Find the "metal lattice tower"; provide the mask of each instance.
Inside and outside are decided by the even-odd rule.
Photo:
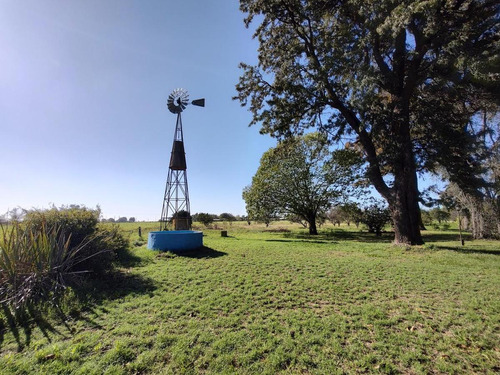
[[[182,122],[181,113],[189,103],[187,90],[177,89],[169,96],[167,103],[169,110],[173,113],[177,114],[177,118],[170,160],[160,224],[160,231],[167,230],[168,224],[171,223],[174,230],[191,230],[191,225],[190,208],[187,177],[187,166],[183,138]],[[204,107],[205,101],[204,99],[193,100],[191,104]]]

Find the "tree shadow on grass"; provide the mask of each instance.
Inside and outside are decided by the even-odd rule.
[[[118,270],[106,274],[100,276],[94,275],[83,280],[77,285],[73,286],[74,296],[71,302],[67,301],[53,305],[29,305],[22,309],[14,311],[6,305],[2,305],[4,319],[0,319],[0,349],[3,345],[6,331],[11,332],[17,344],[17,351],[20,352],[30,345],[33,328],[38,328],[44,337],[50,342],[53,335],[66,339],[74,333],[68,322],[72,320],[84,320],[91,326],[99,328],[99,324],[88,316],[92,315],[97,317],[100,313],[94,308],[104,301],[122,298],[127,295],[134,294],[138,295],[153,292],[157,287],[152,279]],[[52,317],[47,319],[46,314],[50,308]],[[56,328],[56,325],[64,327],[64,332]]]
[[[439,246],[439,245],[435,247],[441,250],[445,250],[452,251],[464,254],[484,254],[500,256],[500,250],[477,249],[472,249],[462,248],[458,246],[457,247],[449,246]]]
[[[422,235],[424,242],[460,242],[460,235],[458,230],[449,230],[445,232],[433,233],[427,233],[426,231],[422,231]],[[468,233],[463,233],[462,236],[465,241],[469,241],[472,240],[472,236]]]
[[[181,257],[197,259],[203,259],[216,258],[227,255],[227,253],[216,250],[206,246],[201,246],[203,247],[196,249],[187,251],[175,252],[166,251],[168,252],[161,252],[156,256],[159,258],[166,258],[178,256]]]
[[[116,261],[117,265],[123,267],[127,268],[136,267],[142,265],[144,262],[142,258],[134,254],[133,253],[129,248],[117,252],[117,256]]]
[[[264,241],[269,242],[281,242],[288,243],[292,242],[305,243],[326,244],[335,244],[339,242],[332,240],[317,240],[309,239],[311,240],[305,239],[269,239]]]
[[[331,229],[323,231],[320,231],[318,235],[311,235],[307,233],[286,233],[283,235],[285,238],[315,241],[322,241],[332,243],[332,241],[353,241],[371,243],[391,243],[394,239],[394,232],[383,232],[381,236],[377,236],[373,233],[354,231],[350,231],[339,228],[337,229]]]

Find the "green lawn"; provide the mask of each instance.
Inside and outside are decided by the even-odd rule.
[[[79,313],[77,304],[62,307],[71,313],[63,319],[52,313],[23,327],[11,328],[4,314],[0,336],[0,374],[60,373],[91,374],[277,374],[405,373],[410,374],[449,373],[500,373],[500,241],[466,241],[466,246],[460,247],[457,232],[425,232],[426,246],[405,249],[391,245],[389,235],[379,238],[357,231],[354,227],[324,228],[320,236],[310,237],[295,225],[274,224],[270,227],[220,223],[219,228],[225,226],[230,237],[221,239],[219,230],[205,230],[204,251],[184,256],[155,252],[135,246],[114,275],[94,285],[93,292],[81,297],[86,308]],[[157,230],[157,224],[135,223],[122,226],[131,234],[131,243],[141,244],[135,231],[142,225],[144,238],[146,230]]]

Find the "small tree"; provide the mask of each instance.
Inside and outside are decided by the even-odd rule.
[[[327,212],[327,216],[330,221],[335,225],[336,223],[339,227],[343,219],[343,213],[340,208],[341,207],[335,206],[337,207],[333,207]]]
[[[236,220],[236,217],[233,215],[229,213],[224,212],[219,215],[219,218],[224,221],[227,221],[231,222]]]
[[[132,223],[136,221],[135,217],[131,217],[127,220]]]
[[[125,217],[121,217],[116,221],[119,223],[123,223],[128,221],[129,220]]]
[[[381,205],[376,203],[368,207],[364,210],[363,215],[362,222],[368,226],[369,232],[374,233],[378,236],[381,236],[382,230],[386,224],[390,222],[391,218],[389,210]]]
[[[243,195],[250,218],[257,219],[263,217],[268,220],[273,217],[281,217],[289,215],[298,216],[308,224],[310,234],[317,234],[317,221],[320,215],[335,202],[348,193],[358,190],[353,182],[360,177],[360,162],[359,155],[353,150],[338,150],[331,152],[326,143],[326,138],[318,132],[280,142],[275,148],[271,148],[262,156],[259,169],[252,179],[252,184],[244,190]]]
[[[207,227],[214,221],[214,219],[212,215],[208,213],[195,213],[197,214],[193,215],[193,220],[199,222],[200,222]]]
[[[341,216],[347,223],[348,227],[352,221],[353,222],[355,223],[356,227],[358,227],[360,222],[361,222],[363,213],[361,209],[359,208],[357,203],[353,202],[347,202],[340,206]]]

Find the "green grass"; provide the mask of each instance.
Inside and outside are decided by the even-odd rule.
[[[325,227],[319,236],[310,237],[296,225],[274,224],[268,228],[240,223],[219,223],[217,227],[227,229],[230,237],[222,238],[219,230],[205,230],[203,251],[183,256],[149,251],[143,246],[134,248],[117,273],[101,283],[94,283],[92,293],[85,295],[85,310],[77,311],[78,306],[70,297],[64,311],[73,311],[63,319],[56,316],[35,317],[32,324],[13,328],[4,315],[0,337],[0,373],[5,374],[141,374],[277,374],[405,373],[412,374],[445,373],[499,373],[500,366],[500,241],[466,241],[466,246],[460,246],[457,232],[425,232],[426,246],[407,249],[391,245],[389,234],[381,238],[346,227]],[[125,225],[132,243],[138,240],[137,227],[142,226],[144,240],[148,230],[157,230],[156,224],[134,223]]]

